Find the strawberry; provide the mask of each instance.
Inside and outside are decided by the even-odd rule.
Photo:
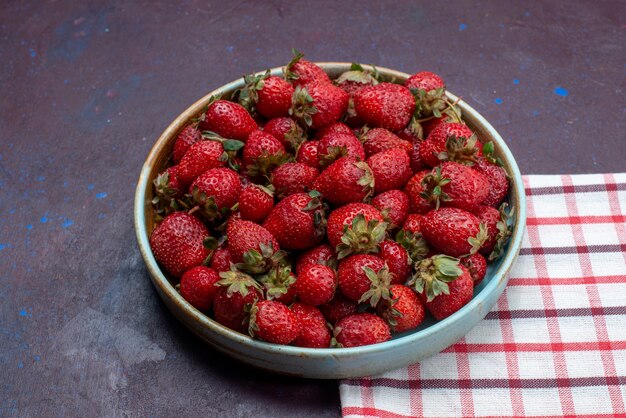
[[[295,340],[300,333],[301,326],[299,321],[295,314],[284,305],[278,302],[270,300],[262,300],[254,303],[250,310],[250,315],[248,331],[251,337],[277,344],[288,344]]]
[[[212,257],[211,256],[210,268],[219,273],[229,271],[231,263],[234,263],[231,256],[230,250],[227,244],[223,244],[214,250]]]
[[[173,158],[174,164],[178,164],[182,159],[184,155],[193,144],[201,140],[202,137],[200,132],[195,124],[191,124],[184,127],[178,135],[176,140],[174,144],[173,154]]]
[[[215,284],[220,281],[220,277],[216,271],[210,268],[203,266],[197,266],[188,270],[182,275],[180,283],[180,292],[181,296],[197,309],[204,312],[209,310],[213,304],[213,300],[218,288]]]
[[[321,67],[318,66],[311,62],[304,59],[304,55],[300,52],[294,49],[293,52],[294,56],[284,70],[285,79],[290,82],[295,86],[303,86],[312,83],[325,83],[330,84],[331,80]]]
[[[286,117],[291,106],[291,100],[294,90],[293,86],[282,78],[270,75],[270,71],[268,69],[265,74],[257,75],[250,75],[244,76],[245,85],[242,89],[237,91],[237,95],[240,104],[250,111],[256,110],[263,116],[267,118]]]
[[[393,132],[398,131],[404,127],[410,120],[414,110],[415,105],[415,101],[409,89],[400,85],[385,82],[374,86],[367,86],[357,91],[354,95],[354,104],[357,115],[365,121],[369,126],[385,128]]]
[[[387,341],[391,338],[390,329],[386,322],[381,318],[373,314],[367,313],[361,313],[348,316],[339,321],[335,328],[335,340],[340,347],[355,347],[379,343]]]
[[[402,245],[390,239],[387,239],[380,243],[380,251],[379,256],[387,265],[392,276],[391,284],[403,284],[408,278],[411,273],[411,265],[408,253]]]
[[[508,210],[508,203],[503,203],[498,210],[489,206],[480,206],[475,212],[481,223],[485,225],[488,237],[480,250],[483,255],[488,256],[489,261],[495,260],[503,255],[504,251],[504,247],[508,241],[512,233],[511,219],[513,215],[513,209]]]
[[[340,261],[337,274],[339,288],[343,295],[352,300],[361,303],[368,303],[375,307],[380,300],[389,298],[389,288],[392,278],[388,268],[383,260],[379,257],[368,254],[356,254],[348,257]]]
[[[472,279],[474,286],[476,286],[481,283],[485,276],[487,267],[487,262],[484,256],[479,253],[475,253],[467,257],[460,259],[462,265],[466,267]]]
[[[342,205],[353,202],[358,202],[362,201],[372,193],[374,186],[374,179],[372,171],[366,162],[350,157],[344,157],[335,161],[321,173],[314,183],[314,189],[318,190],[323,195],[326,200],[335,205]]]
[[[226,165],[226,160],[223,156],[224,150],[222,143],[218,141],[207,140],[197,142],[192,145],[182,158],[178,166],[178,177],[182,186],[185,187],[192,183],[194,179],[209,169],[223,167]]]
[[[295,275],[291,271],[291,267],[289,266],[276,265],[267,273],[259,277],[258,281],[263,284],[266,297],[269,300],[273,300],[285,304],[293,303],[296,293],[295,283],[297,279]]]
[[[412,122],[396,133],[397,137],[408,142],[413,144],[417,142],[421,142],[424,138],[424,133],[420,126],[417,130],[412,126],[414,118]]]
[[[318,149],[319,141],[308,141],[302,143],[299,147],[296,154],[296,161],[299,163],[303,163],[311,167],[318,168],[320,160]]]
[[[508,181],[508,177],[505,169],[499,165],[491,163],[484,159],[479,159],[477,163],[472,168],[481,173],[487,178],[490,184],[488,196],[483,200],[482,204],[494,207],[498,207],[502,202],[508,193],[509,186]],[[487,143],[483,148],[488,147]]]
[[[406,80],[405,85],[414,95],[416,99],[416,105],[415,114],[418,116],[428,116],[433,115],[438,116],[442,110],[446,107],[445,90],[445,85],[442,79],[437,75],[427,71],[414,74]]]
[[[189,189],[189,192],[192,196],[195,204],[199,206],[201,214],[208,219],[212,219],[219,218],[226,215],[230,209],[237,203],[242,189],[241,182],[238,175],[233,171],[227,168],[216,168],[208,170],[194,180]]]
[[[220,273],[221,280],[217,284],[219,287],[215,295],[213,303],[213,308],[215,320],[219,323],[238,332],[244,332],[248,325],[244,322],[247,316],[245,309],[252,304],[263,297],[261,289],[258,283],[250,276],[238,271],[229,271]]]
[[[386,321],[394,332],[400,333],[406,331],[416,328],[423,320],[425,315],[425,310],[423,305],[415,293],[409,288],[400,284],[395,284],[390,287],[391,298],[378,306],[377,311],[378,315]]]
[[[277,117],[279,118],[274,118],[268,121],[263,128],[263,131],[273,136],[281,142],[286,150],[296,150],[305,139],[304,132],[298,123],[289,117]]]
[[[424,215],[416,214],[409,214],[401,228],[407,231],[414,233],[421,233],[421,228],[420,224],[424,217]]]
[[[412,146],[411,142],[406,141],[386,129],[381,128],[367,129],[365,128],[361,130],[360,137],[363,144],[366,155],[368,158],[375,154],[389,149],[396,148],[404,149],[408,152],[412,151]]]
[[[200,117],[200,126],[201,130],[214,132],[224,138],[233,139],[245,142],[250,134],[257,129],[257,124],[245,108],[239,104],[225,100],[216,100],[208,105],[208,110]]]
[[[427,168],[427,167],[423,162],[420,157],[419,150],[421,142],[417,141],[413,143],[411,152],[409,153],[411,170],[412,170],[414,174]]]
[[[183,196],[183,188],[179,179],[178,174],[179,166],[171,166],[157,176],[157,177],[153,182],[155,195],[152,201],[152,203],[156,210],[156,214],[155,219],[160,220],[161,217],[171,212],[178,207],[176,200]]]
[[[345,91],[352,96],[356,92],[366,86],[378,84],[378,72],[374,67],[373,71],[364,69],[359,63],[352,63],[350,70],[343,73],[335,80],[336,84]]]
[[[402,246],[407,252],[409,258],[412,263],[419,261],[428,256],[431,250],[428,244],[421,234],[420,223],[424,216],[417,214],[409,214],[401,230],[396,235],[396,242]]]
[[[266,219],[263,225],[276,239],[282,248],[292,250],[300,250],[310,248],[320,243],[324,237],[325,231],[325,224],[324,209],[318,193],[312,191],[311,194],[301,193],[292,194],[281,201],[274,207]]]
[[[436,74],[427,71],[423,71],[412,75],[405,81],[405,86],[410,89],[417,89],[424,90],[428,92],[432,90],[441,89],[445,89],[445,84],[442,78]]]
[[[321,244],[317,246],[305,251],[298,256],[295,269],[297,274],[300,274],[307,265],[321,264],[336,269],[337,265],[337,261],[334,250],[327,244]]]
[[[379,243],[384,239],[387,225],[384,221],[382,216],[376,208],[368,204],[362,203],[350,203],[331,212],[328,219],[327,228],[328,240],[330,244],[338,253],[338,260],[352,253],[358,253],[379,252]]]
[[[402,225],[408,215],[409,209],[409,198],[402,190],[390,190],[377,195],[372,201],[371,204],[379,210],[388,224],[388,230]]]
[[[345,113],[348,107],[349,95],[341,89],[332,84],[326,83],[310,83],[303,87],[299,86],[295,89],[292,100],[292,107],[289,112],[294,117],[313,129],[317,129],[335,122]]]
[[[482,203],[489,193],[489,182],[487,178],[479,172],[462,164],[454,162],[445,162],[431,171],[431,173],[424,177],[422,181],[422,185],[424,189],[422,196],[435,203],[436,209],[441,205],[446,206],[455,207],[469,211],[473,211],[478,205]]]
[[[308,192],[312,190],[314,181],[319,175],[319,170],[303,163],[295,162],[289,162],[277,167],[272,173],[271,178],[271,182],[274,187],[276,194],[281,198],[297,193]]]
[[[364,160],[365,158],[365,152],[361,143],[357,137],[353,133],[347,134],[330,132],[325,135],[319,140],[318,147],[318,151],[321,165],[326,166],[330,164],[334,161],[344,156],[348,156]]]
[[[469,165],[473,164],[482,153],[481,149],[482,145],[477,139],[473,132],[465,125],[461,123],[446,123],[440,125],[432,131],[425,141],[421,142],[419,149],[419,155],[422,162],[431,167],[435,167],[442,161],[455,161]]]
[[[368,158],[366,162],[370,167],[374,175],[375,183],[374,192],[378,194],[389,190],[402,188],[412,176],[412,172],[410,166],[410,158],[405,150],[396,148],[392,148],[375,154]]]
[[[301,328],[300,333],[297,338],[293,341],[293,345],[301,347],[318,348],[329,348],[331,341],[331,335],[329,330],[326,325],[326,321],[323,315],[317,307],[307,305],[300,303],[294,303],[289,307],[301,324]]]
[[[235,220],[231,219],[227,224],[226,229],[226,234],[228,238],[229,247],[233,261],[241,268],[252,273],[261,273],[265,272],[278,263],[284,254],[280,250],[279,244],[272,234],[266,228],[252,222],[244,220]]]
[[[425,239],[433,246],[445,254],[457,257],[477,252],[488,237],[486,228],[476,216],[462,209],[445,207],[438,210],[432,210],[428,212],[420,223],[421,231]]]
[[[239,198],[239,210],[242,219],[260,223],[268,216],[274,206],[274,193],[270,190],[262,186],[251,183],[243,188]]]
[[[302,302],[310,305],[317,306],[329,302],[334,296],[337,286],[337,277],[334,270],[327,266],[319,264],[310,264],[303,267],[294,286],[297,298]]]
[[[249,176],[254,177],[261,175],[268,175],[274,169],[288,160],[288,156],[281,142],[271,135],[260,130],[256,130],[250,134],[243,149],[243,162],[246,172]]]
[[[404,190],[409,199],[409,207],[411,213],[424,214],[434,207],[433,203],[428,199],[423,196],[424,190],[422,183],[423,179],[431,173],[427,170],[426,170],[415,173],[406,184]]]
[[[167,215],[159,225],[155,228],[150,237],[150,246],[157,261],[171,274],[175,277],[181,277],[183,273],[193,267],[201,265],[209,254],[209,249],[204,246],[211,236],[205,225],[195,217],[184,212],[177,211]]]
[[[341,122],[336,122],[322,127],[315,132],[315,139],[319,140],[325,136],[331,134],[355,135],[354,134],[353,130],[345,124]]]
[[[335,324],[343,318],[349,315],[357,313],[358,309],[358,303],[348,299],[339,292],[336,292],[334,298],[325,304],[319,306],[319,308],[328,322],[332,324]]]

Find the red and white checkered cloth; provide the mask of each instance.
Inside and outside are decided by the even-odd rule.
[[[340,381],[340,392],[343,417],[354,417],[543,416],[583,416],[603,417],[626,416],[626,173],[598,175],[534,175],[524,177],[527,197],[527,228],[520,255],[512,271],[507,288],[487,317],[456,344],[441,353],[422,362],[375,377]]]

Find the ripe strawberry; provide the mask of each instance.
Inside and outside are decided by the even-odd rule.
[[[296,155],[296,161],[299,163],[303,163],[311,167],[318,168],[320,160],[318,149],[319,141],[308,141],[302,143],[298,149]]]
[[[297,193],[308,192],[312,190],[315,179],[319,176],[319,170],[303,163],[295,162],[289,162],[278,167],[272,172],[271,179],[272,184],[278,197],[281,198]]]
[[[236,331],[244,333],[248,326],[244,321],[247,315],[245,311],[246,307],[263,298],[262,292],[260,286],[252,277],[238,271],[229,271],[220,273],[221,280],[217,284],[220,286],[215,295],[213,305],[215,320],[221,324]]]
[[[345,91],[352,96],[356,92],[365,86],[376,85],[380,82],[377,79],[378,75],[376,69],[372,71],[364,69],[360,64],[353,63],[350,70],[343,73],[335,80],[336,84]]]
[[[335,328],[335,338],[339,346],[344,347],[354,347],[380,343],[387,341],[391,338],[390,329],[386,322],[381,318],[373,314],[367,313],[360,313],[348,316],[339,321]]]
[[[292,107],[289,113],[305,124],[313,129],[317,129],[335,122],[345,113],[348,107],[349,95],[337,86],[327,83],[309,83],[304,87],[298,86],[295,90],[292,101]]]
[[[303,267],[294,285],[297,298],[303,303],[316,306],[329,302],[334,297],[338,282],[337,276],[334,270],[327,266],[319,264],[310,264]]]
[[[297,150],[301,143],[306,140],[304,132],[298,123],[289,117],[278,117],[268,121],[263,128],[263,131],[273,136],[281,142],[286,150]]]
[[[384,239],[387,225],[379,211],[374,207],[368,204],[362,203],[350,203],[331,212],[328,219],[327,228],[328,240],[330,244],[338,253],[338,260],[352,253],[379,252],[379,243]]]
[[[387,265],[392,276],[391,284],[404,284],[411,272],[411,265],[408,253],[402,245],[390,239],[387,239],[380,243],[380,252],[379,256]]]
[[[402,246],[406,250],[411,263],[419,261],[428,256],[431,250],[427,242],[423,237],[421,232],[420,223],[424,216],[417,214],[409,214],[401,230],[396,235],[396,242]]]
[[[276,264],[283,256],[278,243],[272,234],[262,226],[246,220],[238,220],[230,219],[226,227],[226,234],[228,238],[229,247],[233,261],[242,264],[240,268],[253,273],[262,273],[267,271]]]
[[[269,214],[274,206],[274,199],[272,191],[262,186],[251,183],[243,188],[239,198],[239,210],[242,219],[258,223],[262,222]]]
[[[178,164],[182,159],[184,155],[192,145],[202,139],[201,133],[200,132],[195,124],[191,124],[184,127],[178,135],[176,140],[174,144],[173,154],[173,158],[174,164]]]
[[[375,154],[389,149],[396,148],[404,149],[409,153],[412,149],[412,145],[411,143],[400,138],[388,130],[382,128],[366,129],[364,128],[359,136],[363,142],[365,153],[368,158]]]
[[[322,127],[315,132],[315,139],[319,140],[327,135],[333,134],[337,135],[341,134],[346,135],[354,135],[353,130],[345,124],[341,122],[336,122]]]
[[[218,273],[213,269],[203,266],[197,266],[188,270],[182,275],[180,283],[180,292],[181,296],[197,309],[204,312],[209,310],[213,304],[213,300],[218,288],[215,284],[220,280]]]
[[[391,299],[380,304],[377,309],[378,315],[384,319],[389,325],[393,331],[399,333],[416,328],[423,320],[425,315],[425,309],[415,293],[409,288],[400,284],[395,284],[390,287]]]
[[[303,59],[304,55],[300,52],[294,49],[293,52],[294,56],[287,66],[285,68],[284,72],[286,80],[290,82],[295,86],[303,86],[313,82],[318,83],[332,83],[329,77],[322,68],[309,61]]]
[[[195,217],[184,212],[177,211],[167,215],[160,224],[156,226],[150,237],[150,246],[156,259],[169,273],[178,278],[186,271],[193,267],[201,265],[209,254],[209,250],[204,246],[205,241],[211,237],[209,232],[205,225]]]
[[[155,219],[157,219],[169,213],[177,207],[177,204],[175,200],[181,198],[183,195],[182,191],[184,190],[179,179],[178,174],[179,166],[171,166],[157,176],[157,178],[153,181],[155,196],[151,201],[157,212]]]
[[[424,177],[422,181],[422,185],[424,189],[422,196],[435,203],[435,207],[444,206],[455,207],[469,211],[475,210],[478,205],[482,203],[489,193],[489,182],[486,177],[479,172],[467,166],[454,162],[446,162],[432,170],[430,174]]]
[[[286,161],[288,158],[282,143],[273,136],[260,130],[256,130],[250,134],[243,149],[243,162],[246,172],[249,176],[254,177],[261,175],[268,175],[274,169]]]
[[[289,108],[291,107],[291,100],[294,90],[293,86],[282,78],[275,76],[271,76],[269,70],[261,75],[248,75],[244,77],[245,86],[237,92],[239,103],[247,109],[251,111],[255,109],[263,116],[269,119],[278,117],[287,116]]]
[[[473,282],[474,286],[476,286],[481,283],[485,276],[487,267],[487,262],[484,256],[483,257],[480,253],[476,253],[469,256],[470,257],[461,258],[461,264],[465,266],[470,274]]]
[[[352,300],[361,303],[368,303],[375,307],[381,299],[389,299],[389,288],[392,278],[388,268],[383,260],[379,257],[368,254],[356,254],[348,257],[340,261],[337,275],[338,277],[339,288],[343,295]]]
[[[277,344],[288,344],[294,341],[300,333],[301,326],[299,321],[295,314],[284,305],[278,302],[270,300],[262,300],[254,303],[251,308],[248,332],[254,338]]]
[[[235,264],[231,256],[230,250],[227,244],[223,244],[214,250],[212,257],[211,256],[210,268],[219,273],[223,272],[230,271],[230,267],[231,263]]]
[[[334,250],[329,245],[324,243],[303,252],[298,256],[295,269],[296,273],[300,274],[307,265],[313,265],[318,264],[325,265],[335,270],[337,266],[337,261]]]
[[[348,299],[339,292],[336,292],[334,298],[325,304],[319,306],[319,308],[328,322],[332,324],[335,324],[343,318],[350,315],[357,313],[358,309],[358,303]]]
[[[310,248],[320,243],[324,237],[325,229],[324,208],[318,194],[313,192],[311,194],[301,193],[292,194],[281,201],[274,207],[266,219],[263,225],[275,238],[282,248],[292,250],[300,250]]]
[[[224,138],[233,139],[245,142],[250,134],[257,129],[257,124],[244,107],[239,104],[225,100],[216,100],[208,106],[206,113],[201,116],[200,125],[201,130],[214,132]]]
[[[318,151],[320,158],[320,163],[323,167],[329,165],[340,157],[347,156],[365,160],[365,152],[361,143],[357,137],[353,133],[347,134],[330,132],[325,135],[319,140],[318,147]]]
[[[487,178],[490,184],[488,196],[483,200],[482,204],[494,207],[498,207],[502,202],[508,193],[509,186],[508,181],[507,174],[504,168],[496,164],[491,163],[483,159],[479,159],[477,163],[472,168],[481,173]]]
[[[258,281],[263,285],[265,295],[267,300],[273,300],[287,305],[291,303],[295,300],[296,293],[295,284],[297,278],[291,271],[291,266],[284,266],[279,264],[270,269],[266,274],[258,277]]]
[[[420,222],[424,219],[424,215],[418,214],[409,214],[406,219],[402,227],[406,231],[414,233],[421,233],[421,229]]]
[[[431,173],[427,170],[424,170],[417,173],[407,182],[404,188],[404,192],[406,193],[409,199],[409,204],[410,212],[413,213],[424,214],[434,207],[433,203],[428,199],[423,196],[424,188],[422,184],[423,179]]]
[[[209,169],[223,167],[226,165],[226,159],[223,158],[224,150],[222,143],[212,140],[198,141],[192,145],[182,158],[178,166],[178,177],[182,186],[186,187],[193,182],[194,179]]]
[[[465,125],[461,123],[446,123],[440,125],[432,131],[425,141],[421,142],[419,149],[419,155],[422,162],[431,167],[439,165],[441,161],[454,161],[466,164],[473,164],[482,153],[481,149],[482,145],[470,129]]]
[[[395,134],[399,137],[399,138],[413,144],[417,142],[421,142],[424,138],[424,132],[421,123],[417,129],[413,127],[414,121],[414,117],[409,124]]]
[[[298,319],[301,325],[300,335],[293,341],[293,345],[301,347],[318,348],[326,348],[330,347],[331,339],[331,335],[329,330],[326,325],[326,321],[323,315],[317,307],[307,305],[300,303],[295,303],[290,306],[291,310]]]
[[[420,157],[419,150],[421,142],[417,141],[412,144],[412,149],[409,155],[410,157],[410,162],[411,170],[415,173],[423,170],[427,168],[427,167],[423,162]]]
[[[445,89],[445,84],[442,78],[436,74],[427,71],[423,71],[412,75],[405,81],[405,86],[410,89],[415,89],[424,90],[427,92],[438,89]]]
[[[491,261],[501,257],[504,252],[504,247],[508,241],[512,233],[512,228],[510,220],[513,215],[513,209],[509,210],[507,203],[503,203],[498,210],[489,206],[479,206],[475,212],[476,215],[487,231],[487,239],[479,251]]]
[[[373,155],[367,159],[367,163],[370,167],[374,175],[375,183],[375,195],[389,190],[402,188],[412,176],[412,172],[410,168],[410,160],[406,151],[402,149],[392,148]]]
[[[361,89],[354,94],[354,104],[357,115],[361,118],[370,126],[384,128],[394,132],[403,128],[410,120],[414,110],[415,105],[415,101],[409,89],[400,85],[385,82],[374,86],[368,86]]]
[[[429,211],[420,223],[422,233],[425,239],[433,246],[445,254],[457,257],[477,252],[488,237],[486,228],[477,217],[462,209],[448,207]]]
[[[342,205],[353,202],[361,202],[373,192],[374,184],[374,176],[369,166],[364,161],[360,161],[352,157],[343,157],[334,162],[321,173],[314,183],[314,189],[318,190],[323,195],[326,200],[335,205]]]
[[[403,225],[409,211],[409,198],[402,190],[390,190],[377,195],[372,201],[372,205],[380,211],[388,225],[388,230]]]
[[[200,207],[200,213],[208,219],[215,219],[226,215],[232,206],[238,202],[242,187],[239,177],[235,172],[227,168],[216,168],[208,170],[194,180],[189,189],[189,193],[193,196],[194,203]]]

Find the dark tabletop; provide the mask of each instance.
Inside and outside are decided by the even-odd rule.
[[[236,363],[199,342],[175,320],[158,299],[136,245],[132,219],[133,193],[141,165],[156,138],[175,116],[208,91],[249,72],[286,64],[294,46],[316,61],[358,61],[410,72],[429,69],[442,75],[450,89],[483,114],[503,134],[524,173],[574,173],[626,171],[624,129],[625,7],[622,1],[503,2],[498,0],[478,2],[334,2],[247,1],[146,2],[4,1],[0,15],[0,263],[0,416],[175,416],[339,416],[338,382],[293,379],[262,373]]]

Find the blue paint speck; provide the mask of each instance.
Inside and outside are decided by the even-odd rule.
[[[16,209],[10,209],[9,214],[14,214],[16,211]]]
[[[500,98],[495,98],[494,101],[497,104],[502,104],[503,100]]]
[[[534,115],[532,116],[537,116],[541,113],[537,110],[533,110],[532,114]]]
[[[37,179],[37,181],[44,181],[46,177],[44,176],[39,176],[35,179]]]
[[[67,187],[69,183],[67,182],[69,181],[64,181],[62,186],[65,187]]]
[[[93,184],[88,184],[87,189],[89,190],[93,190],[95,187],[95,185]]]
[[[27,224],[26,227],[26,229],[31,230],[33,229],[33,225],[31,224]]]
[[[0,250],[2,250],[8,247],[8,244],[0,243]]]
[[[568,95],[569,94],[567,89],[561,87],[557,87],[554,89],[554,93],[558,95],[563,97],[567,97]]]
[[[232,53],[234,49],[234,46],[226,46],[226,51],[230,53]]]
[[[530,12],[526,11],[524,14],[524,16],[528,17],[532,14]]]
[[[467,29],[467,24],[463,23],[462,22],[459,26],[459,31],[463,31]]]
[[[97,216],[98,219],[104,219],[106,218],[106,214],[104,213],[99,213]]]
[[[21,369],[24,367],[23,361],[22,363],[21,360],[18,364],[18,368]]]
[[[68,79],[64,79],[64,84],[69,84],[70,82],[70,80]]]
[[[104,30],[105,33],[108,33],[110,30],[107,26]]]
[[[29,48],[28,51],[30,56],[33,58],[37,56],[37,52],[32,48]]]
[[[34,358],[35,361],[39,362],[41,359],[42,358],[38,355],[35,355]]]
[[[96,198],[98,199],[102,199],[106,197],[107,195],[107,193],[105,192],[101,192],[97,194],[96,193]]]
[[[19,313],[20,315],[20,316],[24,317],[27,316],[28,313],[27,313],[26,309],[21,309]]]
[[[62,222],[62,227],[65,228],[66,228],[74,224],[74,221],[70,219],[65,219],[63,223]]]
[[[40,222],[42,223],[46,223],[48,220],[49,219],[45,216],[44,216],[40,218]]]
[[[518,79],[513,79],[513,83],[516,84],[516,85],[520,83],[520,80]]]

